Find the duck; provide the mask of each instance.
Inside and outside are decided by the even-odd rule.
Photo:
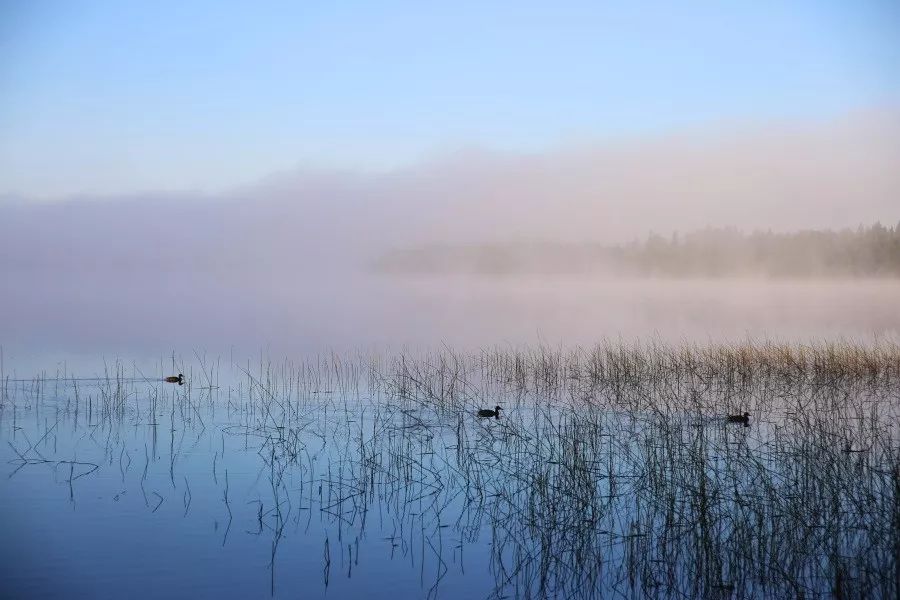
[[[498,404],[494,410],[486,409],[480,409],[477,413],[477,417],[488,418],[492,417],[499,420],[501,408]]]
[[[183,374],[179,373],[178,376],[169,376],[164,379],[165,382],[170,383],[176,383],[179,385],[184,385],[184,378]]]
[[[735,423],[742,424],[746,426],[749,425],[749,421],[750,413],[746,412],[741,415],[728,415],[725,420],[729,423]]]

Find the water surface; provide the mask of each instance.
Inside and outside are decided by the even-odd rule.
[[[393,357],[332,355],[312,362],[238,365],[194,358],[174,366],[189,373],[188,386],[159,384],[158,375],[114,364],[101,382],[56,378],[6,382],[0,419],[0,461],[8,471],[0,492],[3,582],[16,597],[175,598],[202,597],[629,597],[828,597],[838,593],[886,598],[895,595],[900,423],[896,357],[888,352],[873,372],[808,366],[795,372],[775,363],[753,372],[706,364],[695,355],[613,346],[583,354],[490,352]],[[750,427],[727,425],[723,416],[747,409],[753,415]],[[478,419],[475,409],[503,405],[501,419]]]

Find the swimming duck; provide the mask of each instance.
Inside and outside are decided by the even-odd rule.
[[[176,383],[179,385],[184,385],[184,378],[183,374],[179,373],[178,376],[169,376],[164,379],[165,382],[170,383]]]
[[[750,413],[746,412],[741,415],[728,415],[725,420],[729,423],[737,423],[745,425],[749,425],[749,421]]]
[[[498,404],[494,410],[486,409],[480,409],[477,413],[478,417],[488,418],[492,417],[498,419],[499,419],[501,408]]]

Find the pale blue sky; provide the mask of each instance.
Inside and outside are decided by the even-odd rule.
[[[67,2],[0,0],[0,192],[37,196],[175,189],[217,190],[293,167],[391,168],[464,145],[516,151],[538,151],[571,141],[664,131],[711,123],[820,118],[873,107],[896,106],[900,93],[900,3],[859,1],[678,3],[637,1],[612,5],[595,2],[392,2]]]

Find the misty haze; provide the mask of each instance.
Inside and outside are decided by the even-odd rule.
[[[418,6],[274,7],[87,3],[69,7],[0,6],[0,316],[0,458],[7,475],[0,495],[0,596],[20,598],[600,598],[895,598],[900,592],[900,140],[900,13],[892,6],[763,8],[547,6],[430,8]]]
[[[900,179],[900,121],[895,114],[877,114],[797,125],[790,131],[772,124],[753,131],[699,132],[521,156],[467,152],[388,173],[314,172],[285,173],[218,195],[165,193],[38,202],[8,201],[0,207],[0,252],[9,283],[0,303],[7,351],[104,352],[146,357],[184,347],[223,350],[236,346],[251,355],[262,348],[312,351],[375,344],[433,347],[448,342],[469,347],[498,343],[588,344],[600,338],[660,335],[667,339],[864,337],[897,333],[898,233],[893,226]],[[668,270],[644,260],[643,269],[625,268],[600,250],[652,244],[651,234],[667,244],[675,234],[685,244],[715,226],[698,257],[720,256],[738,235],[775,231],[777,252],[796,255],[795,266],[777,274],[765,267],[788,265],[787,256],[771,255],[768,265],[754,264],[753,240],[730,250],[732,263],[713,270],[701,264]],[[833,232],[830,242],[785,245],[790,233],[809,229],[806,238]],[[880,220],[886,224],[875,255],[866,236],[852,236]],[[660,256],[677,254],[663,246]]]

